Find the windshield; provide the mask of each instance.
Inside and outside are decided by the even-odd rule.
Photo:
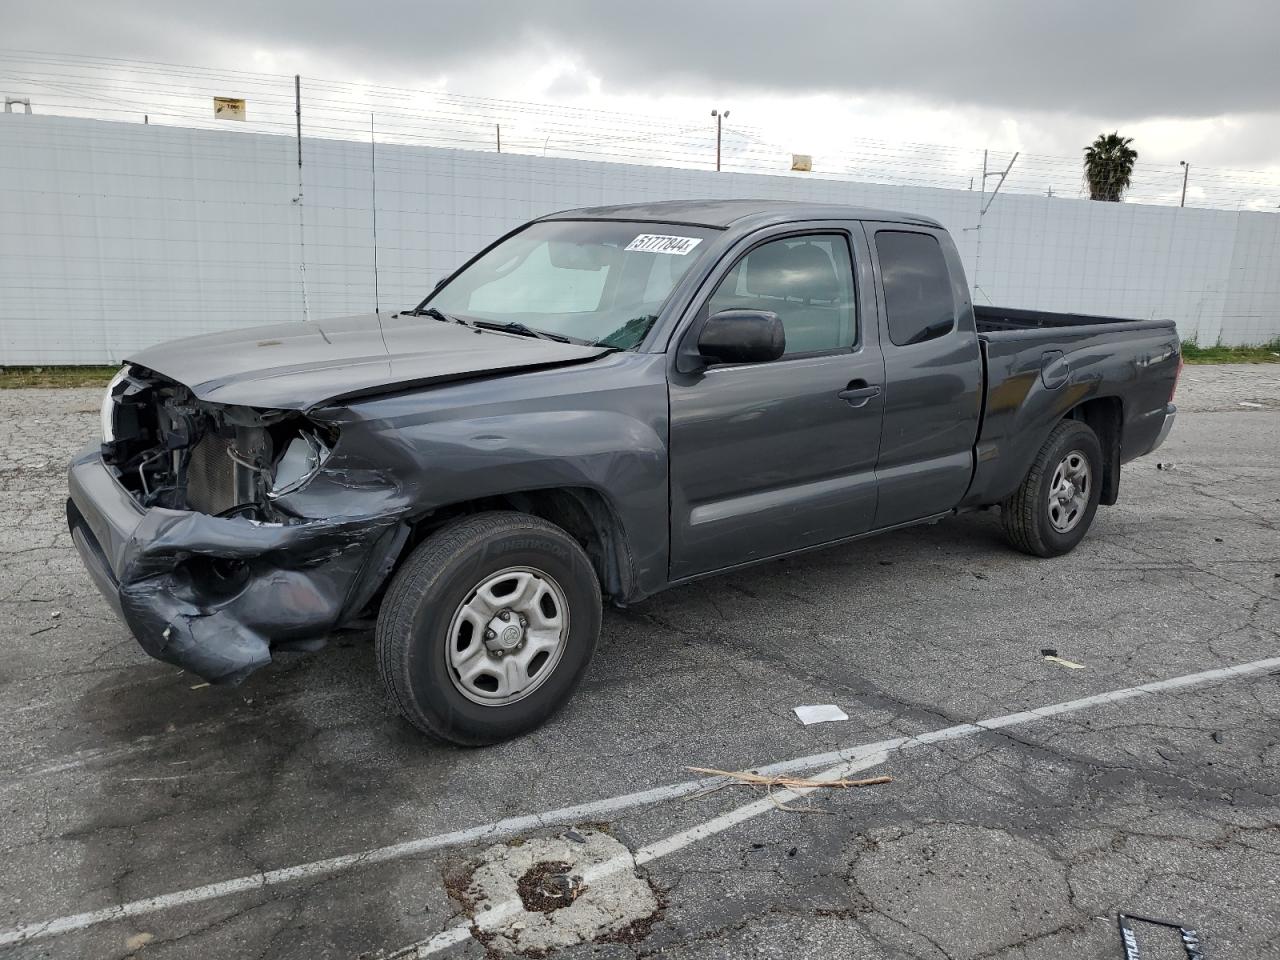
[[[633,348],[642,341],[673,289],[706,248],[714,230],[673,224],[644,224],[601,221],[547,221],[535,223],[495,246],[434,294],[422,305],[461,320],[520,324],[532,330],[625,349]]]

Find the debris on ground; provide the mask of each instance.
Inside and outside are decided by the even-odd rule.
[[[1141,955],[1139,941],[1132,924],[1133,921],[1177,930],[1181,938],[1187,960],[1205,960],[1197,930],[1180,922],[1157,919],[1133,914],[1119,913],[1117,918],[1125,960],[1140,960]]]
[[[1175,464],[1171,462],[1158,462],[1156,466],[1158,470],[1165,471],[1171,471],[1175,468]]]
[[[1056,649],[1050,648],[1042,648],[1041,652],[1041,656],[1045,661],[1054,663],[1069,669],[1085,669],[1085,665],[1060,657]]]
[[[1240,401],[1239,404],[1240,406],[1250,408],[1263,408],[1265,404],[1249,401]]]
[[[1051,662],[1067,668],[1076,670],[1085,669],[1085,665],[1056,656],[1048,656],[1044,658],[1047,662]]]
[[[804,725],[810,725],[815,723],[841,721],[849,719],[847,714],[837,706],[833,704],[825,704],[821,705],[807,705],[793,708],[796,717]]]
[[[125,946],[126,950],[132,953],[140,950],[155,939],[155,935],[149,932],[142,931],[129,937],[125,940]]]
[[[776,787],[785,789],[848,788],[860,788],[894,782],[891,776],[880,776],[862,779],[848,779],[820,780],[784,775],[770,776],[757,774],[749,771],[728,771],[711,768],[685,767],[689,772],[725,777],[742,785]]]
[[[525,911],[546,913],[567,907],[576,899],[583,889],[582,878],[569,875],[570,866],[566,861],[544,861],[536,864],[517,880],[517,889]]]

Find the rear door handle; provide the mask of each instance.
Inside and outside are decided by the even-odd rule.
[[[865,406],[870,400],[878,396],[881,392],[881,387],[877,385],[867,385],[865,381],[853,381],[846,390],[838,392],[837,396],[848,403],[851,407],[858,408]]]

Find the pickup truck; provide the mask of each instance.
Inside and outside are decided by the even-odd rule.
[[[1122,464],[1156,449],[1169,433],[1181,357],[1173,323],[974,307],[955,244],[938,222],[919,216],[856,208],[766,201],[701,201],[580,209],[542,217],[503,236],[440,283],[416,308],[393,314],[272,325],[189,338],[138,352],[113,379],[102,402],[102,438],[70,463],[67,514],[72,537],[92,578],[148,654],[216,682],[234,682],[271,660],[272,650],[316,648],[332,630],[375,621],[377,668],[395,705],[420,731],[463,745],[489,744],[535,728],[571,696],[597,646],[603,597],[619,606],[700,577],[994,505],[1011,545],[1038,558],[1066,554],[1082,540],[1099,505],[1117,502]]]

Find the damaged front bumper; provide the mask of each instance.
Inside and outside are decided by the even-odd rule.
[[[217,517],[192,511],[142,506],[119,481],[96,445],[83,451],[70,465],[67,511],[71,536],[94,582],[149,655],[191,671],[210,682],[233,683],[270,661],[272,649],[312,649],[322,644],[326,633],[360,616],[383,584],[407,538],[409,529],[400,516],[297,520],[289,523],[269,523],[243,517]]]

